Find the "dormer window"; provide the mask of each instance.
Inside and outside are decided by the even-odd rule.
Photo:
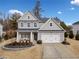
[[[50,23],[50,26],[52,26],[52,23]]]
[[[30,19],[30,16],[28,16],[28,19]]]
[[[37,23],[34,23],[34,27],[37,27]]]
[[[30,23],[28,23],[27,26],[30,27]]]

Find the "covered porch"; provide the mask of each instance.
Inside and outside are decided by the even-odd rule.
[[[38,32],[17,32],[17,40],[15,41],[19,42],[21,40],[30,40],[30,42],[33,42],[38,40]]]

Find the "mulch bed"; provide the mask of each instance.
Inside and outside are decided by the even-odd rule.
[[[5,45],[4,46],[4,47],[9,48],[24,48],[34,46],[33,43],[29,42],[31,43],[27,43],[21,42],[23,43],[19,42],[20,43],[16,42],[12,42],[12,43]]]

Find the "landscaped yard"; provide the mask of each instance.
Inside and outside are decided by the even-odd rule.
[[[4,57],[8,59],[41,59],[42,57],[42,45],[36,45],[28,48],[26,48],[22,50],[14,51],[4,50],[0,48],[0,56]],[[5,42],[4,42],[0,45],[2,45],[6,44],[10,42],[10,40]]]
[[[43,44],[43,46],[42,48],[42,45],[37,45],[36,43],[36,45],[29,48],[26,48],[22,50],[14,51],[4,50],[0,48],[0,56],[3,57],[7,58],[8,59],[43,59],[41,58],[46,59],[79,59],[79,41],[72,39],[67,38],[67,41],[71,44],[69,45],[64,45],[59,43],[53,44]],[[0,46],[1,46],[8,43],[12,42],[14,40],[7,40],[9,41],[5,41],[1,43],[0,42]],[[43,50],[41,49],[43,48]]]

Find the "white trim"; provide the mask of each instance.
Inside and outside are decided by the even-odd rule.
[[[50,19],[44,23],[40,28],[39,30],[45,26],[50,20]]]
[[[30,35],[30,39],[32,43],[33,41],[33,35],[31,31]]]
[[[60,27],[61,29],[65,31],[60,25],[61,24],[58,24],[53,18],[53,22],[57,24],[56,25]]]
[[[16,41],[19,42],[19,33],[17,31],[17,37]]]

